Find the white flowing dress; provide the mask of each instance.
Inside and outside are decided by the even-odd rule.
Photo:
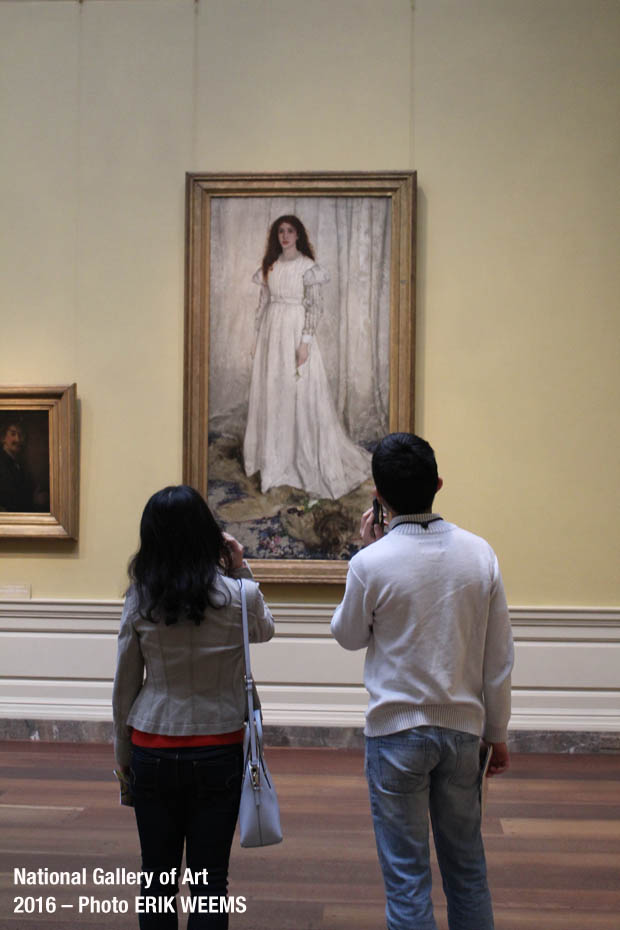
[[[260,268],[251,279],[262,288],[257,314],[257,339],[252,371],[247,424],[244,441],[244,463],[247,476],[260,471],[262,493],[273,487],[287,485],[305,490],[312,497],[337,499],[362,484],[371,475],[370,454],[350,440],[340,423],[332,397],[318,344],[313,338],[322,307],[321,287],[328,279],[327,273],[309,257],[302,255],[293,260],[277,260],[269,273],[266,285]],[[308,360],[296,369],[296,350],[302,341],[311,343]]]

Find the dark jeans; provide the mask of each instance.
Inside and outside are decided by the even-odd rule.
[[[142,853],[142,870],[154,873],[152,883],[148,889],[142,881],[141,896],[170,898],[178,889],[184,841],[186,845],[186,866],[195,874],[207,870],[207,880],[181,886],[182,896],[226,897],[229,856],[239,808],[243,761],[242,745],[228,745],[177,749],[146,749],[134,746],[131,766],[135,811]],[[187,930],[227,930],[228,913],[195,913],[188,918]],[[177,930],[178,924],[175,901],[175,913],[144,913],[139,916],[140,930]],[[169,872],[177,868],[177,883],[167,884],[159,882],[160,872]]]

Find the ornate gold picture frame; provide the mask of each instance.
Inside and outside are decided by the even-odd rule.
[[[0,386],[0,537],[51,538],[78,539],[79,494],[78,479],[77,416],[76,384],[58,386]]]
[[[273,582],[343,582],[349,557],[355,551],[360,512],[371,504],[370,454],[376,441],[389,430],[413,430],[414,406],[416,173],[394,173],[188,174],[186,190],[186,277],[183,480],[205,495],[219,523],[242,542],[257,580]]]

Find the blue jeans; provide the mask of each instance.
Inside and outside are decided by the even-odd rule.
[[[366,769],[377,848],[386,891],[387,930],[437,930],[432,908],[428,818],[430,814],[436,851],[447,901],[449,930],[493,930],[494,925],[481,832],[479,738],[471,734],[434,726],[423,726],[379,737],[366,737]]]
[[[171,749],[149,749],[133,746],[131,769],[134,806],[142,853],[142,870],[154,873],[152,884],[147,889],[142,882],[142,896],[168,897],[178,892],[178,881],[173,885],[159,883],[159,873],[177,868],[179,877],[184,844],[186,848],[186,865],[195,875],[207,869],[206,884],[203,880],[183,886],[183,895],[226,897],[229,856],[239,808],[243,761],[243,751],[240,745],[232,745]],[[188,930],[227,930],[229,916],[224,913],[194,913],[188,919]],[[175,903],[174,913],[140,914],[139,921],[140,930],[177,930],[178,922]]]

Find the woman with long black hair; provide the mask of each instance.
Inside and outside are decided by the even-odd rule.
[[[113,699],[116,762],[130,778],[142,855],[142,895],[165,898],[177,893],[184,844],[187,868],[195,879],[182,890],[211,902],[226,898],[229,855],[238,814],[243,763],[242,746],[246,705],[241,607],[237,577],[252,578],[239,542],[221,532],[202,496],[186,485],[157,491],[147,502],[140,525],[140,546],[129,567],[130,582],[121,621]],[[246,585],[250,642],[263,642],[273,636],[273,619],[255,582],[247,581]],[[210,912],[190,915],[188,930],[226,930],[228,914],[219,907]],[[141,930],[176,930],[178,925],[176,912],[143,913],[138,917]],[[176,869],[176,884],[160,882],[160,874]]]

